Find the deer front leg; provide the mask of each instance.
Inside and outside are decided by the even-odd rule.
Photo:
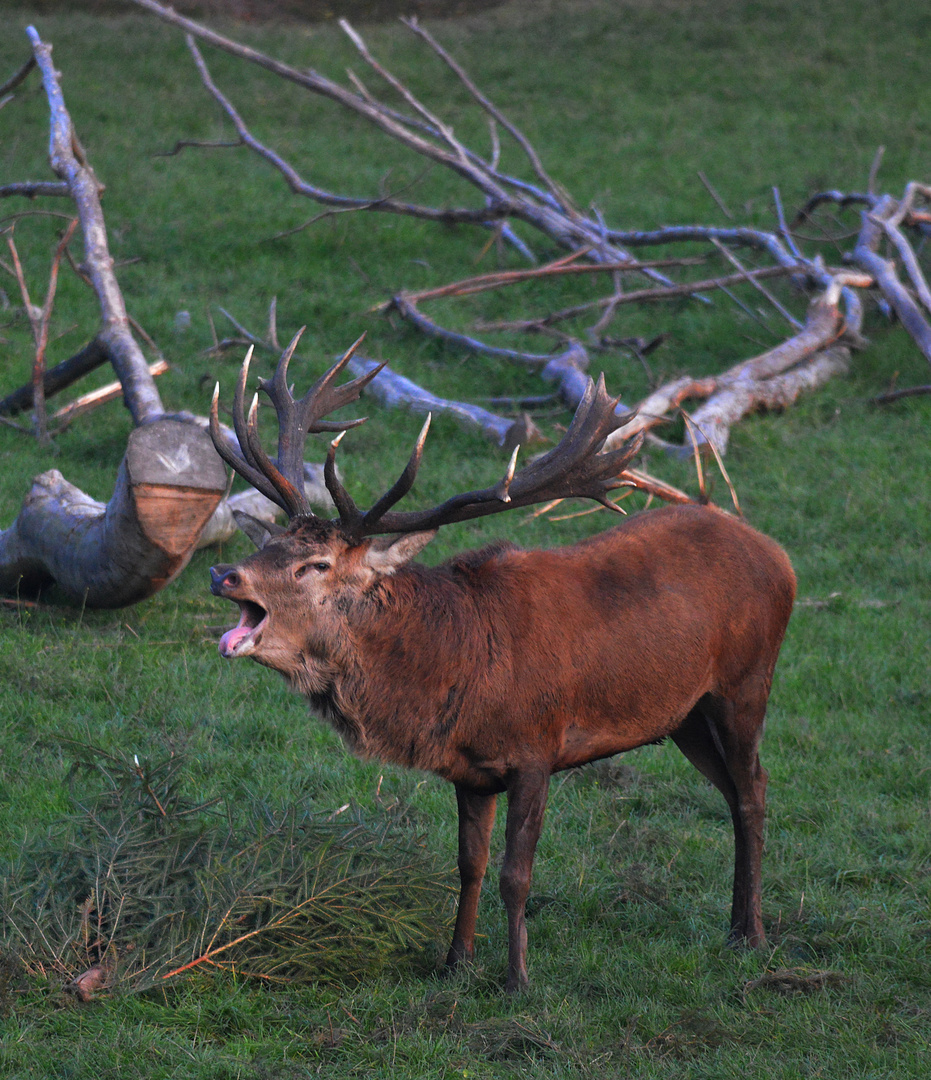
[[[526,965],[527,937],[525,918],[525,906],[530,886],[534,854],[542,826],[549,785],[549,772],[533,772],[519,774],[508,790],[508,804],[505,854],[499,885],[508,920],[508,969],[506,989],[510,994],[525,988],[529,983]]]
[[[461,886],[453,939],[446,960],[445,968],[449,973],[472,961],[474,954],[474,940],[479,899],[489,855],[490,838],[496,811],[496,796],[477,792],[456,784],[459,821],[459,845],[458,864]]]

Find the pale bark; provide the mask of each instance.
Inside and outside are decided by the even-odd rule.
[[[227,483],[226,472],[207,435],[193,425],[163,418],[133,430],[108,504],[94,500],[69,483],[56,469],[37,477],[13,526],[0,532],[0,591],[8,593],[34,592],[54,582],[73,601],[92,607],[118,608],[145,599],[173,580],[188,562],[202,530],[223,497]]]
[[[541,441],[541,435],[528,414],[522,413],[516,419],[497,415],[477,405],[440,398],[395,372],[389,366],[384,366],[368,386],[366,391],[387,408],[404,408],[417,413],[446,414],[477,428],[499,446],[511,450],[518,445],[526,446]],[[349,362],[349,369],[355,376],[361,376],[380,366],[377,362],[356,356]]]
[[[53,583],[72,601],[94,607],[123,607],[158,592],[184,568],[226,491],[226,472],[207,434],[197,424],[165,417],[152,372],[133,335],[109,251],[98,182],[75,135],[51,58],[51,49],[30,26],[27,30],[50,107],[50,163],[77,207],[84,245],[84,266],[100,305],[102,329],[81,353],[0,402],[0,412],[12,413],[33,406],[36,388],[50,394],[107,359],[117,371],[119,390],[135,422],[110,500],[104,504],[84,494],[54,469],[36,478],[13,525],[0,532],[0,593],[34,592]],[[4,194],[62,194],[57,186],[30,185],[29,191],[7,189]]]
[[[34,28],[28,26],[27,31],[42,78],[50,110],[50,163],[53,171],[65,183],[78,211],[85,252],[84,261],[101,308],[102,328],[97,339],[107,353],[123,387],[126,404],[136,424],[143,423],[162,415],[164,410],[145,358],[132,334],[122,294],[113,269],[113,260],[109,252],[105,222],[99,196],[102,189],[75,134],[52,60],[50,45],[42,42]]]
[[[849,371],[850,349],[842,345],[834,345],[819,352],[795,370],[754,382],[735,383],[720,389],[692,414],[692,420],[697,430],[696,440],[700,448],[703,443],[711,443],[722,454],[726,451],[732,426],[749,413],[762,410],[782,410],[793,404],[801,394],[818,388],[835,377]]]
[[[649,430],[662,421],[671,409],[680,407],[685,400],[700,398],[706,401],[690,415],[695,431],[693,436],[699,448],[709,442],[720,455],[726,451],[732,426],[750,412],[762,409],[783,409],[793,403],[801,393],[816,388],[849,368],[850,347],[836,342],[844,333],[855,339],[859,337],[859,322],[849,324],[837,305],[841,292],[853,283],[867,283],[853,275],[839,275],[825,295],[811,305],[804,325],[794,336],[772,349],[732,367],[720,375],[694,380],[687,377],[675,380],[657,390],[641,403],[633,420],[608,437],[607,448],[618,445],[636,432]],[[690,442],[679,450],[684,454],[693,452]]]
[[[886,224],[899,207],[893,197],[886,195],[869,211],[864,211],[861,233],[853,253],[853,260],[868,273],[872,275],[904,326],[916,342],[927,360],[931,363],[931,326],[912,295],[899,279],[895,260],[885,258],[876,251],[881,239],[887,231]]]

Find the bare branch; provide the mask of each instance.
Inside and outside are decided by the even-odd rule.
[[[140,423],[163,414],[164,410],[146,361],[130,331],[125,305],[113,269],[113,262],[108,249],[105,223],[99,198],[101,188],[77,141],[51,58],[51,47],[42,42],[34,28],[28,26],[27,31],[43,80],[51,115],[50,159],[53,171],[66,182],[77,207],[81,223],[86,265],[101,308],[103,323],[100,338],[107,348],[125,393],[125,399],[135,422]]]
[[[14,73],[7,81],[0,85],[0,98],[10,93],[23,83],[30,73],[36,66],[36,60],[35,56],[30,56],[17,72]]]
[[[542,354],[495,346],[474,337],[442,327],[419,310],[418,301],[440,297],[466,295],[555,274],[588,273],[596,270],[629,269],[629,264],[602,264],[594,266],[565,265],[561,262],[546,267],[487,275],[416,293],[401,293],[377,309],[396,310],[404,319],[429,336],[438,338],[452,345],[518,363],[532,365],[549,363],[553,358],[551,354]],[[506,325],[496,328],[516,331],[538,331],[591,310],[649,301],[660,301],[726,287],[743,281],[788,276],[795,268],[785,267],[768,267],[755,270],[743,270],[737,274],[676,286],[637,290],[592,301],[533,319],[509,321]]]
[[[405,118],[367,93],[353,92],[310,69],[297,69],[229,39],[177,13],[155,0],[131,0],[190,35],[259,66],[314,93],[322,95],[349,109],[413,152],[453,172],[481,193],[484,205],[476,209],[418,207],[389,200],[353,199],[324,192],[304,182],[290,164],[250,135],[242,120],[214,85],[211,91],[233,120],[241,137],[256,151],[276,166],[294,190],[328,204],[414,215],[436,221],[473,223],[484,227],[508,216],[525,222],[568,251],[591,245],[593,261],[619,262],[628,257],[594,220],[571,213],[556,203],[551,193],[528,183],[496,172],[489,164],[460,144],[450,129],[417,102],[421,117]],[[413,104],[414,98],[396,78],[393,85]],[[665,278],[653,270],[645,270],[646,275],[664,284]]]
[[[443,328],[420,312],[416,305],[409,302],[404,294],[400,294],[391,301],[391,308],[397,311],[407,321],[429,336],[438,338],[448,343],[472,351],[518,363],[529,365],[544,365],[554,358],[549,354],[540,354],[490,345],[477,339],[461,333]]]
[[[441,209],[402,202],[390,197],[362,198],[340,195],[315,186],[304,179],[291,164],[253,135],[236,109],[214,82],[204,59],[192,36],[188,35],[187,42],[204,85],[221,106],[235,126],[241,142],[265,159],[279,171],[293,192],[325,205],[345,210],[370,211],[374,210],[406,216],[413,216],[450,224],[458,222],[480,224],[498,216],[487,209]]]
[[[725,203],[704,172],[699,169],[698,176],[703,185],[711,196],[715,203],[728,220],[733,220],[733,215]]]
[[[73,401],[58,409],[53,413],[51,419],[59,424],[59,430],[63,430],[77,417],[96,408],[101,405],[121,398],[123,390],[120,383],[115,381],[82,395]],[[166,373],[170,368],[164,359],[159,359],[149,365],[149,373],[154,378]]]
[[[779,188],[774,186],[772,190],[776,209],[780,235],[795,258],[801,262],[804,258],[796,245],[793,237],[787,225],[781,199]]]
[[[346,19],[339,19],[339,26],[349,38],[367,64],[426,121],[430,128],[437,133],[458,158],[465,162],[469,162],[469,155],[465,148],[454,135],[453,129],[428,109],[402,82],[375,59],[360,36]],[[368,96],[368,101],[377,107],[375,100]]]
[[[914,396],[925,396],[931,394],[931,385],[924,385],[896,390],[891,390],[879,395],[872,399],[874,404],[889,404],[902,399]]]
[[[593,250],[589,247],[570,254],[540,267],[519,270],[501,271],[476,276],[435,288],[404,293],[405,298],[412,303],[452,296],[464,296],[547,277],[558,276],[589,276],[602,273],[615,273],[621,271],[640,271],[644,269],[660,267],[664,268],[700,264],[702,259],[666,259],[640,262],[630,259],[614,263],[603,262],[591,264],[577,262]],[[782,276],[787,272],[781,268],[770,268],[762,272],[757,272],[757,276]],[[651,290],[659,296],[680,295],[673,286],[667,289]],[[384,310],[392,306],[392,301],[387,301],[372,310]],[[694,284],[683,288],[695,289]]]
[[[871,192],[865,193],[846,193],[836,190],[831,190],[817,193],[810,197],[797,212],[792,224],[793,228],[805,221],[809,220],[817,208],[826,203],[832,203],[843,209],[849,206],[863,205],[872,207],[879,198]]]
[[[179,155],[183,150],[192,148],[203,149],[235,149],[246,145],[242,138],[235,141],[186,140],[178,140],[171,150],[155,153],[155,157],[170,157]]]
[[[48,289],[41,313],[38,330],[32,380],[33,390],[33,406],[35,411],[37,435],[41,444],[48,441],[45,400],[44,396],[45,354],[48,342],[48,333],[57,285],[59,266],[64,253],[78,224],[78,219],[74,219],[69,224],[57,247],[52,262]]]
[[[67,183],[62,183],[48,181],[44,182],[23,182],[0,185],[0,198],[4,197],[19,196],[32,199],[38,196],[47,196],[66,197],[70,196],[70,190]]]
[[[885,218],[892,215],[896,208],[895,200],[887,194],[877,201],[871,212],[863,212],[861,230],[852,258],[855,263],[871,274],[903,324],[916,342],[927,360],[931,363],[931,327],[910,295],[898,278],[894,262],[883,258],[877,251],[880,239],[885,231],[883,223]]]
[[[366,390],[386,408],[405,408],[417,413],[432,414],[446,413],[478,429],[498,445],[511,450],[517,445],[526,446],[543,440],[540,432],[525,413],[516,419],[499,416],[477,405],[440,398],[384,365],[356,355],[350,362],[349,370],[357,375],[364,375],[379,369]]]
[[[419,22],[416,16],[400,20],[430,46],[455,74],[473,97],[492,119],[494,133],[498,124],[506,130],[519,145],[527,157],[535,174],[555,201],[556,205],[573,213],[578,213],[567,191],[551,178],[545,169],[535,149],[526,137],[479,89],[461,67]],[[494,162],[498,159],[497,137],[494,136],[495,150],[493,156]]]
[[[870,194],[875,194],[878,174],[885,151],[885,147],[881,145],[877,148],[869,173],[867,189]]]
[[[755,277],[745,269],[729,249],[716,238],[712,238],[712,242],[718,251],[733,265],[738,268],[745,280],[752,284],[770,303],[789,324],[797,329],[801,327],[801,323],[773,296],[771,292],[759,283],[759,273]]]
[[[899,255],[920,301],[931,312],[931,292],[916,256],[900,227],[905,222],[913,224],[926,222],[929,215],[916,212],[915,203],[920,198],[926,202],[931,201],[931,187],[915,182],[910,182],[906,187],[904,195],[897,205],[893,201],[887,204],[884,211],[874,210],[874,218],[883,228]]]

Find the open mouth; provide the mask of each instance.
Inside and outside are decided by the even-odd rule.
[[[218,646],[220,654],[229,659],[251,654],[259,644],[267,618],[267,612],[259,605],[251,601],[234,601],[240,605],[240,618],[237,626],[225,632],[221,638]]]

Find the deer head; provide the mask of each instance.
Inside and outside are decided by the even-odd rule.
[[[502,478],[491,487],[459,494],[428,510],[398,511],[392,509],[413,487],[430,424],[429,416],[397,481],[366,512],[359,509],[337,476],[334,459],[345,432],[365,420],[331,421],[323,417],[357,398],[379,369],[339,386],[334,385],[360,342],[356,342],[297,402],[287,386],[288,367],[301,335],[297,334],[282,355],[272,379],[258,382],[276,410],[279,431],[276,461],[263,450],[257,432],[257,393],[246,415],[244,401],[252,350],[246,356],[235,392],[233,418],[238,446],[221,432],[218,417],[219,384],[212,400],[210,431],[218,451],[233,469],[285,510],[291,521],[285,530],[238,515],[239,523],[261,550],[237,565],[212,567],[212,591],[240,605],[240,623],[221,637],[220,653],[228,658],[249,656],[288,675],[305,692],[318,693],[325,680],[327,661],[345,628],[346,611],[378,583],[414,558],[444,525],[564,497],[588,497],[617,510],[607,493],[629,483],[619,476],[641,446],[642,434],[611,453],[599,453],[607,435],[630,420],[630,414],[617,415],[617,401],[606,394],[603,377],[589,384],[566,435],[554,449],[517,471],[517,447]],[[304,446],[309,433],[334,433],[325,462],[325,481],[339,515],[333,521],[313,514],[303,492]]]

